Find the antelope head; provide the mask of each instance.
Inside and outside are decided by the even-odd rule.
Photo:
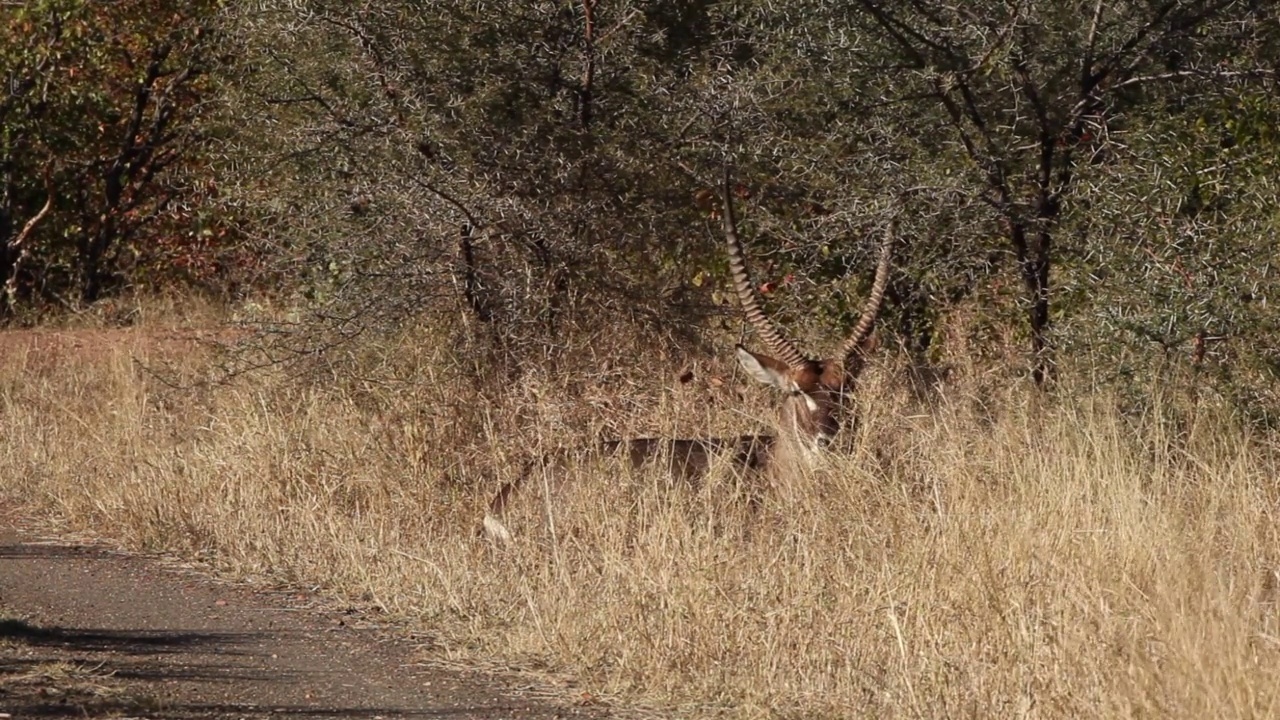
[[[782,430],[792,432],[798,439],[816,444],[826,441],[837,433],[845,411],[847,398],[864,366],[868,340],[881,307],[889,275],[896,223],[891,223],[881,247],[873,285],[862,315],[835,355],[825,359],[815,359],[802,352],[771,321],[762,309],[746,265],[745,256],[737,231],[728,172],[726,168],[723,191],[723,221],[733,283],[747,319],[768,348],[771,355],[757,354],[737,345],[737,360],[750,376],[785,393],[781,414]]]

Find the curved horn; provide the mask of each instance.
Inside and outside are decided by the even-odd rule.
[[[892,248],[897,232],[897,217],[891,220],[883,242],[872,288],[862,315],[851,334],[844,342],[840,351],[842,362],[847,366],[850,356],[862,346],[869,336],[882,306],[890,272]]]
[[[735,289],[747,319],[778,359],[794,370],[804,369],[810,361],[781,332],[767,317],[760,306],[746,266],[745,255],[738,236],[730,188],[730,173],[727,165],[724,172],[723,195],[723,223],[729,254],[730,268]]]

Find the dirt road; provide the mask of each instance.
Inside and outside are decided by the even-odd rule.
[[[296,595],[254,592],[144,558],[69,543],[39,541],[6,522],[0,512],[0,717],[155,718],[264,718],[279,715],[302,718],[536,718],[602,717],[601,708],[551,702],[518,690],[518,685],[481,674],[433,667],[421,662],[420,643],[399,632],[371,627],[355,614],[302,608],[306,599]]]

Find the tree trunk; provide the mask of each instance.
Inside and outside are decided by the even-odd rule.
[[[1013,219],[1008,220],[1011,242],[1016,252],[1020,271],[1030,304],[1028,317],[1032,351],[1032,377],[1037,387],[1042,387],[1051,379],[1053,367],[1052,346],[1049,338],[1050,320],[1050,280],[1052,235],[1050,228],[1056,216],[1056,208],[1046,206],[1041,208],[1038,229],[1030,234],[1025,223]],[[1029,242],[1029,235],[1034,236],[1034,242]]]

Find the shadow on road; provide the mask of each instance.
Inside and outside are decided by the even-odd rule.
[[[28,544],[10,544],[0,545],[0,560],[14,560],[107,559],[118,556],[108,550],[84,545],[64,544],[26,543]]]
[[[9,639],[37,646],[50,646],[73,650],[143,655],[151,655],[167,652],[187,651],[204,647],[219,654],[239,654],[235,646],[260,640],[266,636],[256,633],[168,632],[141,630],[119,630],[85,629],[36,626],[20,620],[0,619],[0,640]]]
[[[320,672],[310,679],[305,672],[287,672],[251,667],[241,662],[241,656],[252,655],[243,646],[274,636],[254,633],[161,632],[144,630],[108,630],[88,628],[44,627],[19,620],[0,618],[0,711],[16,718],[116,718],[124,716],[179,720],[210,718],[266,718],[274,715],[302,718],[411,718],[508,717],[521,713],[521,708],[505,703],[473,704],[461,707],[418,709],[403,707],[349,707],[332,704],[251,704],[230,702],[176,701],[151,694],[150,688],[165,688],[184,683],[199,683],[207,688],[220,686],[230,689],[241,683],[291,683],[326,680]],[[174,662],[170,655],[186,653],[195,661]]]
[[[83,544],[25,540],[19,531],[5,524],[5,512],[0,508],[0,720],[32,718],[146,718],[150,720],[308,718],[522,718],[529,720],[607,717],[608,708],[532,696],[524,686],[506,685],[486,675],[420,664],[414,639],[378,628],[351,627],[347,618],[290,605],[287,597],[221,584],[197,573],[172,571],[154,560]]]

